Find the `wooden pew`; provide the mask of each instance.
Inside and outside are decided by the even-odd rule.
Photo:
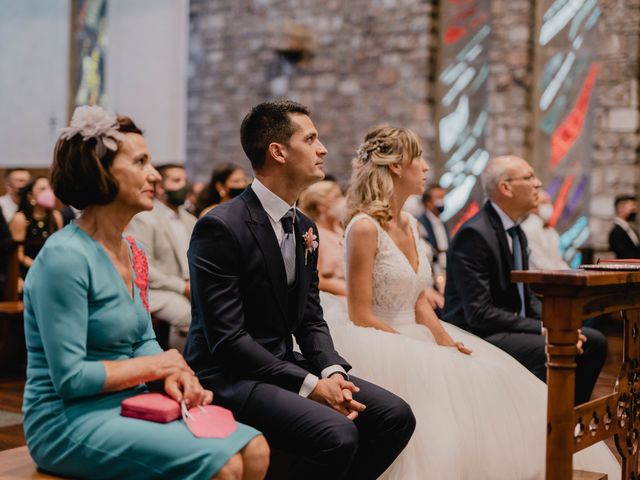
[[[623,460],[622,479],[638,480],[638,449],[640,422],[640,272],[614,271],[513,271],[511,277],[512,281],[529,283],[535,293],[542,296],[543,312],[543,323],[547,330],[548,384],[546,469],[546,480],[564,480],[572,478],[572,457],[574,453],[612,436]],[[617,314],[624,321],[623,358],[615,389],[611,394],[574,407],[574,393],[578,332],[583,320],[603,314]]]

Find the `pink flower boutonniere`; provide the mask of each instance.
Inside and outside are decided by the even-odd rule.
[[[307,257],[309,253],[312,253],[318,248],[319,244],[317,240],[318,238],[314,233],[312,228],[310,227],[307,232],[302,235],[303,239],[305,243],[305,265],[307,265]]]
[[[135,239],[131,236],[127,236],[126,239],[129,243],[132,251],[132,261],[135,274],[135,284],[138,288],[140,292],[140,298],[147,312],[150,312],[150,309],[147,296],[148,282],[148,265],[146,257],[142,249],[138,248]]]

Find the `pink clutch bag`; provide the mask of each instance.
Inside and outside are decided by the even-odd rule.
[[[167,423],[182,417],[180,403],[163,394],[157,393],[145,393],[122,400],[121,409],[121,415],[127,417],[135,418],[162,423]]]

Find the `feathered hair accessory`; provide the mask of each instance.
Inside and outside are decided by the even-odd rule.
[[[119,126],[116,115],[112,112],[103,109],[102,107],[93,105],[80,106],[75,109],[69,126],[61,129],[60,139],[68,140],[78,134],[82,136],[83,142],[92,138],[96,139],[96,154],[102,159],[107,149],[116,152],[118,147],[116,142],[124,140],[124,136],[119,130]]]

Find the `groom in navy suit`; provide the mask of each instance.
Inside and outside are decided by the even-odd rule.
[[[409,406],[397,396],[368,382],[348,375],[350,364],[335,351],[319,300],[317,265],[317,229],[314,223],[295,208],[297,197],[305,187],[323,178],[323,157],[327,154],[305,107],[293,101],[260,103],[247,114],[241,126],[241,142],[255,172],[256,180],[242,195],[213,209],[195,225],[188,254],[190,269],[193,318],[185,349],[185,357],[204,385],[215,392],[215,402],[232,410],[238,420],[262,431],[273,447],[294,454],[297,458],[286,477],[294,479],[329,478],[374,479],[381,475],[408,443],[415,427],[415,420]],[[297,340],[301,353],[294,352],[292,335]]]

